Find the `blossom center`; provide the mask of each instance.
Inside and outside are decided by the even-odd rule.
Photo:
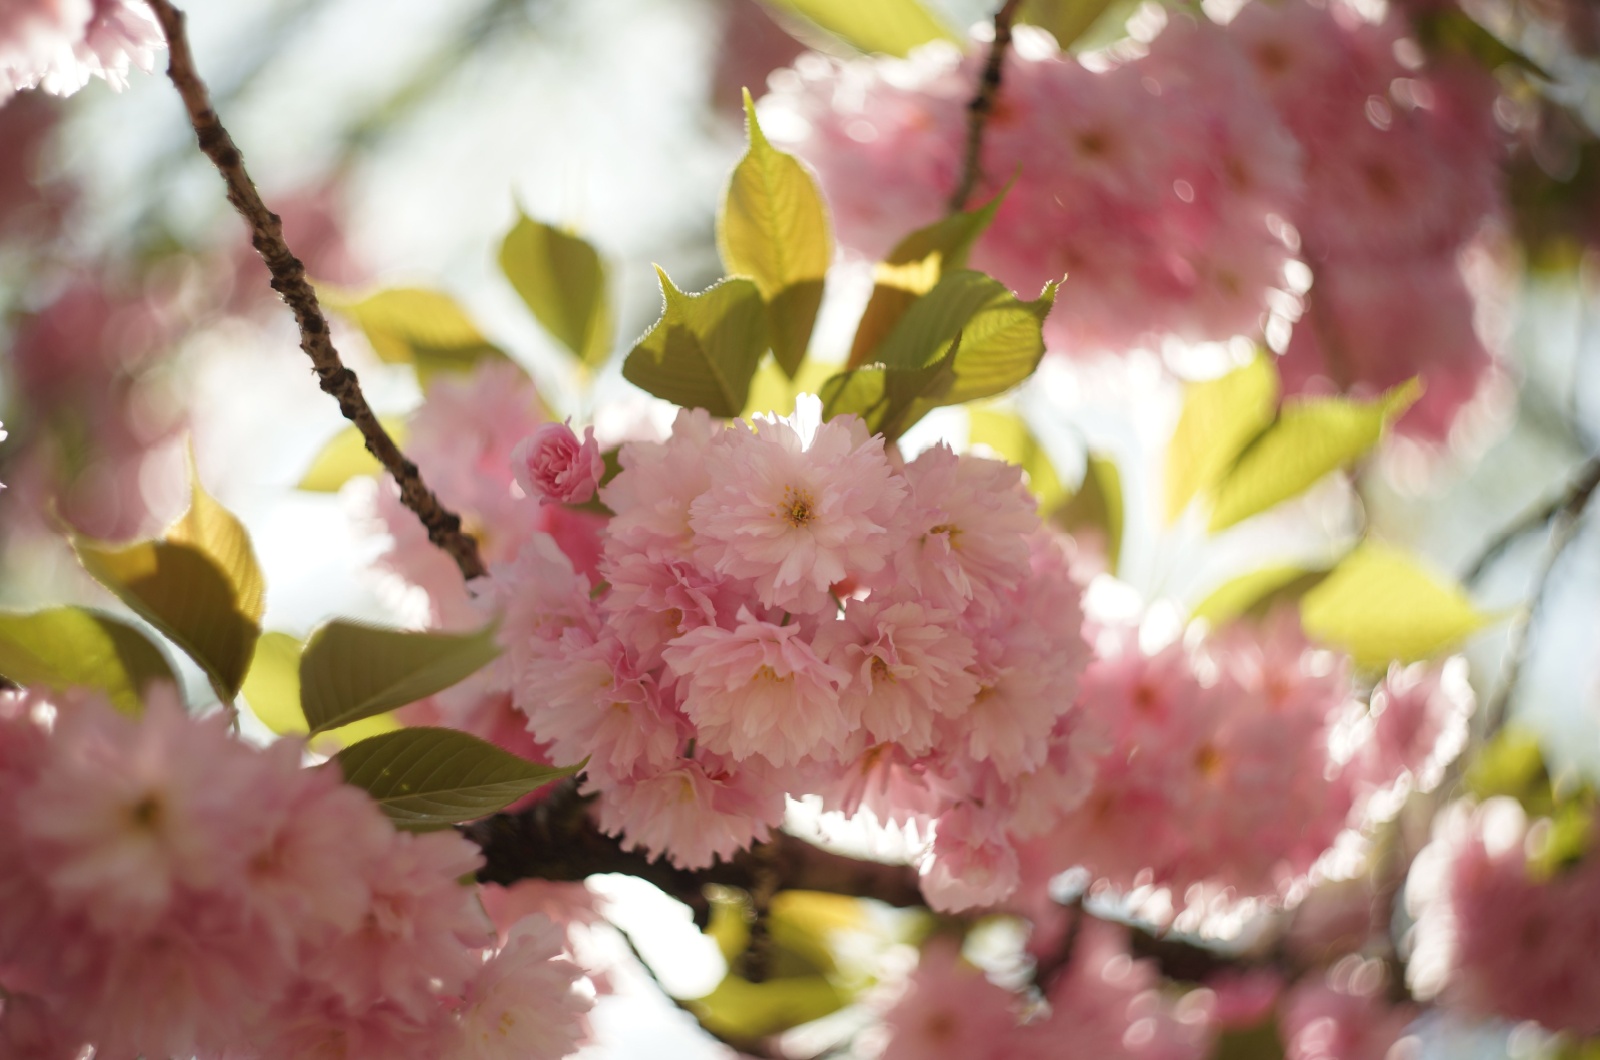
[[[803,528],[815,519],[815,503],[809,491],[789,486],[784,490],[784,496],[777,509],[777,514],[795,528]]]

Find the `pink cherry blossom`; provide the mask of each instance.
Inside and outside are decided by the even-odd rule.
[[[681,708],[697,728],[703,747],[741,760],[758,754],[778,766],[793,764],[805,756],[842,746],[853,726],[839,699],[838,691],[852,680],[848,673],[818,657],[798,623],[787,627],[756,620],[743,610],[733,631],[708,626],[695,629],[670,643],[662,652],[667,666],[686,684]]]
[[[576,988],[582,972],[563,955],[566,939],[561,927],[535,913],[515,925],[500,950],[483,965],[464,993],[447,1055],[454,1060],[557,1060],[573,1052],[588,1033],[585,1015],[593,1000]]]
[[[1340,961],[1324,978],[1310,978],[1297,985],[1284,1000],[1279,1029],[1285,1043],[1287,1060],[1399,1060],[1419,1054],[1422,1041],[1404,1033],[1419,1014],[1415,1006],[1390,1004],[1383,996],[1384,976],[1382,963],[1351,956]]]
[[[761,422],[754,430],[736,427],[726,432],[726,443],[711,450],[707,459],[712,485],[690,505],[690,526],[697,540],[696,561],[721,574],[752,581],[762,605],[798,612],[831,611],[830,587],[849,578],[872,574],[884,568],[895,546],[890,522],[905,493],[904,481],[889,466],[881,437],[872,437],[858,418],[846,416],[819,425],[809,439],[801,435],[799,418]]]
[[[969,804],[964,804],[939,818],[932,849],[921,864],[921,889],[931,908],[941,912],[953,913],[977,907],[996,905],[1016,890],[1020,877],[1018,855],[992,815],[983,813]]]
[[[644,849],[652,858],[666,854],[675,865],[687,869],[705,868],[718,858],[727,859],[753,842],[764,841],[783,818],[784,804],[782,793],[758,761],[724,764],[702,758],[680,760],[673,767],[602,790],[598,806],[600,827],[609,834],[622,836],[626,849]]]
[[[57,95],[69,95],[83,87],[91,77],[101,77],[118,90],[127,87],[130,67],[136,66],[147,72],[153,68],[156,54],[165,44],[160,28],[147,6],[134,0],[20,0],[0,16],[0,105],[15,91],[37,87]]]
[[[591,426],[586,428],[581,442],[568,423],[545,423],[517,444],[510,457],[518,484],[526,495],[551,501],[580,505],[592,498],[604,473],[604,463]]]
[[[1020,999],[1007,990],[988,981],[980,970],[962,960],[957,947],[944,938],[929,941],[903,996],[884,1013],[884,1023],[891,1036],[882,1058],[886,1060],[1004,1060],[1012,1055],[1007,1049],[1020,1019]]]
[[[704,409],[678,411],[670,437],[662,442],[629,442],[619,449],[620,473],[601,490],[601,500],[614,514],[607,527],[608,540],[623,551],[643,553],[653,558],[693,558],[694,532],[690,526],[690,505],[711,486],[710,453],[725,444],[732,434],[710,418]]]

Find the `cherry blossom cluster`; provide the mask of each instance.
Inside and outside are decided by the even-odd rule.
[[[1042,998],[1030,998],[993,983],[941,939],[929,944],[902,994],[889,1005],[883,1016],[889,1039],[882,1060],[1047,1060],[1066,1055],[1122,1060],[1198,1060],[1211,1054],[1212,1036],[1209,1013],[1204,1005],[1173,1001],[1160,993],[1158,972],[1149,962],[1130,960],[1122,930],[1100,921],[1085,920],[1077,929],[1069,962],[1053,977]]]
[[[1089,768],[1069,715],[1088,650],[1080,634],[1080,594],[1061,542],[1044,531],[1017,467],[936,447],[905,463],[853,416],[820,423],[816,399],[803,399],[795,417],[721,423],[701,411],[681,411],[665,442],[628,442],[620,451],[621,470],[599,493],[612,515],[604,528],[598,582],[578,571],[547,535],[531,535],[515,558],[492,571],[490,597],[501,610],[515,701],[557,761],[586,761],[603,829],[686,868],[703,867],[765,837],[783,819],[786,794],[817,794],[832,810],[871,810],[881,822],[915,823],[937,835],[923,866],[925,891],[934,904],[952,908],[994,902],[1016,886],[1018,869],[1009,834],[1046,827],[1083,792]]]
[[[125,87],[131,66],[150,71],[165,40],[154,17],[142,0],[9,0],[0,11],[0,105],[16,92],[37,87],[54,94],[69,95],[84,86],[91,77],[101,77],[118,89]]]
[[[1099,632],[1096,657],[1084,675],[1079,724],[1109,742],[1109,751],[1097,759],[1089,797],[1032,845],[1026,857],[1043,864],[1042,878],[1078,865],[1121,891],[1152,887],[1166,892],[1179,909],[1200,910],[1206,902],[1244,899],[1293,900],[1303,895],[1314,868],[1348,831],[1398,808],[1398,795],[1438,783],[1445,764],[1462,746],[1473,697],[1458,666],[1395,668],[1366,704],[1355,699],[1349,658],[1309,645],[1291,611],[1260,624],[1236,623],[1205,639],[1174,642],[1149,652],[1140,647],[1138,630],[1112,627]]]
[[[1053,347],[1071,352],[1120,351],[1167,334],[1193,341],[1262,334],[1270,311],[1287,321],[1307,310],[1292,336],[1284,369],[1290,390],[1381,390],[1422,374],[1426,395],[1402,423],[1414,435],[1442,438],[1491,365],[1473,326],[1474,303],[1455,260],[1499,204],[1501,142],[1491,115],[1496,83],[1475,66],[1425,63],[1400,14],[1369,22],[1350,3],[1250,2],[1226,27],[1173,12],[1155,39],[1096,56],[1093,69],[1021,27],[984,137],[981,193],[1006,195],[993,224],[972,255],[973,264],[1021,291],[1067,275],[1045,332]],[[811,54],[773,75],[762,124],[816,166],[846,245],[877,256],[912,229],[938,219],[960,175],[966,111],[987,49],[977,44],[964,60],[947,48],[927,47],[907,60],[834,61]],[[1315,272],[1308,308],[1299,296],[1304,282],[1284,270],[1296,254]]]
[[[103,1056],[481,1058],[553,1058],[568,1054],[583,1035],[588,998],[576,989],[581,973],[561,955],[565,933],[542,915],[522,918],[500,942],[472,887],[460,883],[482,863],[477,848],[453,833],[398,833],[364,793],[343,783],[335,768],[302,768],[300,742],[289,739],[260,750],[232,738],[224,715],[187,717],[169,686],[151,686],[147,712],[135,721],[94,696],[5,693],[0,699],[0,1049],[6,1056],[73,1058],[89,1043]]]
[[[1584,1037],[1600,1035],[1600,966],[1594,958],[1600,943],[1600,859],[1591,855],[1553,872],[1536,872],[1529,862],[1542,830],[1513,799],[1498,797],[1474,807],[1463,803],[1446,809],[1435,821],[1433,841],[1416,859],[1407,883],[1407,904],[1416,921],[1413,951],[1407,966],[1413,992],[1424,999],[1437,996],[1457,1008],[1482,1015],[1536,1021],[1551,1031],[1569,1031]]]

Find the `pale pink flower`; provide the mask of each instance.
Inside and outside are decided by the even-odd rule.
[[[881,437],[871,436],[858,417],[842,416],[816,427],[809,440],[801,435],[803,412],[791,418],[759,422],[754,430],[735,425],[707,458],[711,487],[691,503],[690,525],[695,535],[697,561],[722,574],[751,581],[762,604],[795,612],[819,612],[835,608],[828,592],[834,584],[882,570],[897,543],[889,528],[906,490],[904,480],[890,468]]]
[[[1029,571],[1029,535],[1040,526],[1034,499],[1022,484],[1020,468],[1003,462],[956,454],[942,443],[926,451],[905,467],[905,477],[910,489],[906,531],[910,539],[896,554],[892,577],[905,583],[931,605],[961,612],[970,602],[983,612],[994,608],[999,594],[1019,584]]]
[[[622,836],[626,849],[643,849],[653,858],[665,855],[677,866],[690,870],[706,868],[719,858],[725,860],[755,842],[764,842],[784,816],[783,790],[756,760],[729,765],[701,759],[682,759],[668,770],[614,785],[601,792],[598,806],[600,827],[609,834]]]
[[[709,463],[712,451],[723,446],[732,434],[703,409],[679,410],[670,435],[664,442],[629,442],[619,449],[620,472],[601,490],[601,500],[614,514],[607,527],[608,553],[613,563],[626,552],[639,552],[654,558],[693,558],[695,543],[690,524],[690,505],[712,485]]]
[[[953,615],[914,601],[878,602],[876,593],[871,599],[848,603],[842,620],[822,623],[812,646],[818,655],[851,676],[840,697],[847,715],[863,726],[874,742],[896,742],[912,754],[921,754],[932,747],[936,716],[961,714],[979,690],[978,680],[966,670],[976,659],[971,641],[956,628]]]
[[[759,755],[777,766],[790,765],[807,756],[840,747],[852,733],[852,722],[840,702],[839,690],[851,682],[850,674],[818,657],[800,623],[784,626],[758,621],[742,610],[735,630],[707,626],[695,629],[670,643],[662,652],[666,664],[683,682],[681,709],[696,726],[701,746],[739,760]]]
[[[84,1050],[85,1041],[73,1029],[63,1024],[58,1014],[54,1013],[38,998],[15,992],[10,992],[0,1003],[0,1055],[26,1060],[78,1060]]]
[[[517,482],[527,496],[566,504],[581,504],[592,498],[604,473],[604,464],[592,426],[586,428],[582,440],[571,430],[570,420],[566,423],[545,423],[513,448],[511,459]]]
[[[253,1049],[244,1055],[301,1060],[355,1060],[370,1057],[386,1060],[438,1060],[450,1029],[444,1008],[433,1008],[420,1020],[394,1002],[381,1001],[367,1007],[351,1008],[335,993],[306,983],[279,1004],[263,1023],[263,1027],[251,1043]]]
[[[583,972],[562,954],[566,943],[564,930],[546,918],[534,913],[513,927],[503,947],[482,966],[464,993],[447,1055],[453,1060],[557,1060],[573,1052],[588,1033],[586,1014],[593,1000],[577,988]]]
[[[148,72],[154,67],[155,55],[165,44],[160,28],[147,6],[135,0],[16,0],[0,16],[0,105],[15,91],[37,87],[57,95],[69,95],[83,87],[91,77],[102,77],[116,90],[127,87],[130,67],[135,66]]]
[[[1520,806],[1507,798],[1494,798],[1475,808],[1457,804],[1436,817],[1432,842],[1416,859],[1407,883],[1406,904],[1416,920],[1414,948],[1406,969],[1414,995],[1475,1014],[1536,1021],[1551,1031],[1569,1031],[1581,1037],[1600,1035],[1600,963],[1594,959],[1600,944],[1600,859],[1591,855],[1543,879],[1529,866],[1529,854],[1538,837]]]
[[[981,970],[962,960],[957,946],[951,941],[937,936],[926,945],[905,993],[883,1014],[884,1024],[891,1036],[882,1060],[1009,1060],[1015,1032],[1020,1019],[1020,999],[1007,990],[987,980]]]
[[[1467,677],[1465,660],[1456,656],[1441,664],[1393,665],[1372,695],[1369,707],[1354,718],[1355,738],[1360,741],[1359,760],[1354,767],[1363,785],[1383,804],[1391,804],[1413,791],[1430,792],[1443,778],[1446,768],[1466,745],[1469,721],[1476,701]]]
[[[1308,978],[1296,986],[1284,1000],[1280,1021],[1280,1034],[1286,1044],[1286,1060],[1401,1060],[1421,1054],[1421,1040],[1404,1033],[1420,1014],[1414,1006],[1390,1004],[1383,995],[1384,977],[1382,963],[1351,956],[1340,961],[1324,978]]]
[[[609,588],[599,603],[608,623],[644,668],[659,667],[662,647],[677,637],[699,627],[730,623],[740,607],[755,605],[755,600],[728,580],[680,557],[657,558],[646,552],[632,551],[618,545],[609,548],[600,572]],[[613,536],[607,546],[618,542]]]
[[[931,908],[944,913],[951,913],[998,904],[1015,891],[1020,879],[1018,855],[993,816],[965,803],[938,818],[933,845],[920,864],[920,886]]]

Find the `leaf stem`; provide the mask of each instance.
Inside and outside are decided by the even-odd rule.
[[[462,530],[460,517],[445,507],[424,482],[416,465],[406,458],[369,407],[354,372],[344,365],[330,338],[329,326],[301,262],[285,243],[280,217],[268,209],[245,167],[242,155],[211,105],[209,91],[197,71],[186,34],[184,13],[165,0],[146,0],[161,25],[169,47],[168,76],[183,101],[200,148],[218,170],[226,186],[228,199],[250,228],[254,246],[272,274],[272,285],[295,315],[301,347],[311,360],[322,390],[337,400],[341,412],[359,429],[367,447],[398,483],[402,502],[419,518],[433,543],[450,555],[468,581],[487,574],[473,538]]]

